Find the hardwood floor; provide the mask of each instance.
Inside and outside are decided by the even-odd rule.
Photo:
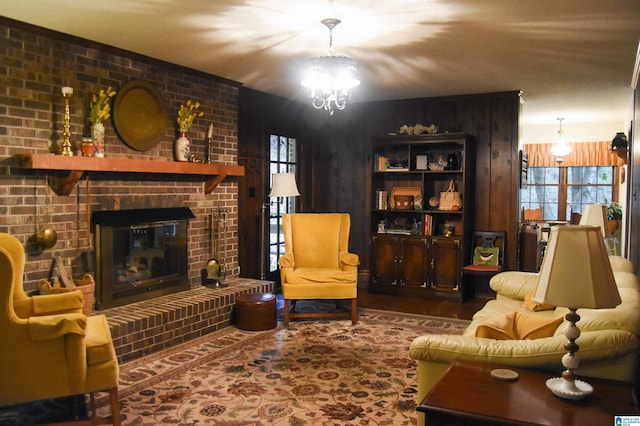
[[[471,320],[472,316],[485,305],[487,299],[476,298],[463,303],[448,300],[422,299],[406,297],[392,296],[380,294],[369,293],[367,289],[358,288],[358,307],[366,308],[435,316],[467,320]],[[284,303],[282,298],[282,294],[278,291],[277,295],[277,308],[281,311],[284,307]],[[348,310],[348,306],[342,301],[338,301],[339,305],[342,309]]]
[[[401,297],[370,293],[365,289],[358,289],[358,306],[368,308],[418,314],[470,320],[474,314],[484,306],[488,299],[475,298],[464,303],[448,300],[422,299],[406,297]]]

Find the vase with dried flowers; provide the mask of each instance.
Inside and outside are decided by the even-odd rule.
[[[191,127],[195,119],[204,116],[203,112],[199,111],[200,103],[189,100],[184,104],[180,105],[177,115],[176,122],[177,122],[180,135],[176,140],[174,146],[174,156],[177,161],[188,161],[190,153],[190,141],[187,137],[187,132]]]
[[[91,134],[95,147],[94,157],[104,157],[104,138],[105,132],[104,121],[110,117],[111,113],[110,101],[117,92],[110,87],[105,88],[107,89],[100,89],[99,93],[93,95],[89,107],[89,120],[92,124],[91,129]]]

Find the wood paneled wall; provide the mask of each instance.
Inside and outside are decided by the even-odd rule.
[[[299,204],[300,212],[349,212],[352,216],[350,249],[361,256],[361,271],[369,270],[370,212],[371,137],[398,131],[403,124],[437,124],[440,132],[465,132],[474,136],[476,145],[477,176],[475,189],[476,211],[473,228],[481,230],[505,230],[508,234],[507,261],[509,269],[517,269],[518,191],[519,164],[518,159],[518,135],[520,104],[519,91],[486,94],[400,100],[353,104],[329,117],[325,111],[315,110],[309,106],[243,88],[240,93],[239,124],[239,158],[246,164],[256,164],[255,178],[247,169],[247,175],[240,185],[240,228],[248,232],[240,241],[241,275],[254,276],[259,255],[260,228],[256,220],[260,205],[266,198],[268,182],[268,129],[283,129],[287,134],[299,138],[301,154],[299,182],[301,194]],[[263,173],[262,182],[257,176]]]

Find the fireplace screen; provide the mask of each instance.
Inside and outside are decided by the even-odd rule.
[[[173,292],[188,289],[187,258],[187,218],[170,218],[169,209],[155,209],[151,212],[131,211],[122,215],[123,211],[109,212],[116,215],[105,220],[105,212],[94,213],[93,219],[96,224],[96,260],[97,272],[96,305],[98,309],[116,306]],[[149,220],[160,218],[159,211],[168,216],[165,220]]]
[[[162,222],[126,228],[113,228],[113,235],[114,244],[112,256],[113,260],[112,277],[111,277],[114,287],[144,286],[149,280],[154,280],[161,277],[170,277],[179,273],[178,241],[179,227],[178,222]],[[118,288],[114,288],[114,292],[118,292]]]

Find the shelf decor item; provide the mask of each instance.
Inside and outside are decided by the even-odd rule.
[[[70,124],[70,99],[73,94],[73,87],[62,87],[62,94],[65,101],[64,124],[63,138],[62,149],[62,155],[67,156],[72,156],[74,155],[71,149],[71,144],[70,137],[71,139]]]
[[[89,157],[93,157],[95,153],[95,145],[92,138],[90,137],[84,137],[81,146],[81,150],[82,156]]]
[[[175,160],[183,162],[188,161],[190,153],[190,141],[187,137],[187,131],[180,131],[180,136],[175,140],[174,145],[174,152]]]
[[[111,109],[110,102],[117,92],[110,87],[105,88],[107,89],[100,89],[99,93],[93,95],[89,107],[89,120],[92,124],[91,129],[91,135],[95,146],[94,157],[104,157],[104,140],[105,132],[104,121],[110,118],[111,114]]]
[[[104,148],[105,128],[103,123],[96,123],[91,126],[91,134],[95,149],[94,152],[94,157],[104,158]]]
[[[462,205],[460,192],[455,191],[455,185],[453,180],[451,180],[448,187],[447,191],[440,193],[439,208],[441,210],[450,210],[455,211],[460,210]]]
[[[189,100],[184,104],[180,105],[177,115],[176,121],[178,125],[180,135],[176,140],[174,146],[174,155],[176,161],[188,161],[190,154],[190,141],[187,137],[187,132],[191,127],[196,118],[205,116],[203,112],[199,111],[200,103]]]
[[[167,113],[160,93],[148,82],[140,80],[131,80],[120,88],[114,102],[113,111],[113,119],[114,127],[121,140],[132,149],[139,151],[146,151],[154,147],[165,137],[167,128]]]

